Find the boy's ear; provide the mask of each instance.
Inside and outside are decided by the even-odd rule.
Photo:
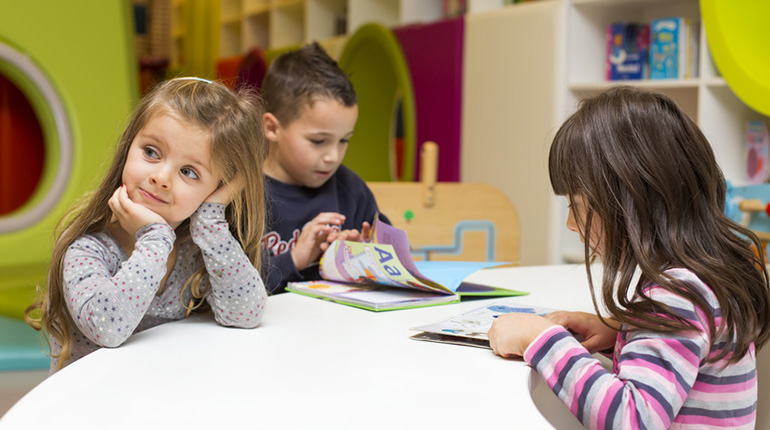
[[[263,132],[266,139],[270,142],[278,142],[278,134],[281,127],[280,123],[276,117],[271,113],[268,112],[263,114],[262,122],[263,128]]]

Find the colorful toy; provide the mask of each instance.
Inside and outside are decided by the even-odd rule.
[[[738,186],[733,186],[728,183],[728,187],[726,199],[725,212],[728,217],[734,221],[746,226],[756,234],[765,247],[765,253],[767,256],[767,246],[770,241],[770,184],[765,183],[761,184]]]
[[[700,0],[700,8],[711,53],[720,72],[730,87],[741,100],[753,109],[770,117],[770,49],[770,34],[767,30],[767,18],[770,14],[770,2],[763,0],[726,1],[722,0]]]

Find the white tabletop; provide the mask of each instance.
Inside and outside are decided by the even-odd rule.
[[[484,305],[485,301],[464,301],[459,304],[377,313],[288,293],[269,297],[262,325],[252,330],[225,328],[217,325],[210,316],[196,316],[135,334],[120,348],[98,350],[43,381],[7,412],[0,422],[0,429],[59,428],[265,428],[269,429],[424,428],[553,428],[537,409],[530,395],[531,369],[521,361],[503,359],[494,355],[490,350],[410,340],[410,327],[437,322]],[[470,276],[469,281],[526,290],[532,294],[514,299],[528,304],[572,310],[592,310],[583,265],[488,269]]]

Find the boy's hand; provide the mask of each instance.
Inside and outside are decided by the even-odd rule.
[[[355,229],[337,231],[333,231],[329,233],[326,239],[326,242],[320,244],[321,249],[325,251],[328,248],[329,244],[335,240],[342,240],[364,242],[368,242],[370,238],[369,237],[371,233],[371,228],[368,222],[363,222],[361,233]]]
[[[226,206],[230,204],[243,190],[243,178],[239,175],[226,185],[222,184],[205,200],[205,203],[216,203],[223,204]]]
[[[574,333],[588,351],[592,353],[605,350],[614,347],[618,333],[617,329],[610,328],[603,324],[597,315],[583,312],[577,312],[557,311],[546,316],[547,319],[554,323],[562,326]],[[604,319],[613,325],[614,320]]]
[[[547,319],[536,315],[523,313],[510,313],[501,315],[495,319],[488,333],[488,337],[490,341],[490,345],[494,353],[506,358],[521,357],[528,346],[542,331],[555,324]]]
[[[326,212],[318,215],[312,220],[304,226],[291,253],[295,266],[298,270],[302,270],[318,260],[323,252],[326,248],[322,248],[321,244],[327,243],[327,236],[334,230],[333,226],[341,226],[344,222],[345,216],[338,213]]]
[[[165,219],[156,213],[142,205],[135,203],[129,198],[125,185],[123,185],[114,192],[112,197],[109,199],[108,204],[113,213],[111,222],[118,221],[123,230],[133,237],[138,229],[146,225],[153,223],[166,223]]]

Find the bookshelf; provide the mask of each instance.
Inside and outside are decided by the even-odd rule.
[[[281,48],[315,40],[324,40],[353,33],[357,28],[366,23],[374,21],[389,27],[421,22],[431,22],[442,18],[444,0],[233,0],[221,0],[221,18],[220,57],[238,56],[257,46],[267,49]]]
[[[743,104],[731,90],[715,66],[710,53],[704,27],[700,17],[699,0],[565,0],[566,10],[566,44],[565,85],[561,107],[564,118],[573,112],[580,99],[616,84],[629,84],[657,90],[671,96],[694,119],[711,143],[718,161],[727,179],[739,185],[744,182],[744,148],[743,139],[746,120],[752,119],[769,120]],[[655,19],[682,15],[697,22],[700,30],[698,75],[694,78],[665,80],[617,81],[608,82],[604,80],[604,66],[606,26],[611,22],[620,21],[650,22]],[[575,235],[562,226],[561,257],[567,261],[582,261],[583,247]],[[560,202],[558,209],[563,220],[566,216],[566,202]]]
[[[499,187],[518,208],[521,225],[521,265],[549,264],[582,261],[583,247],[577,235],[565,229],[567,210],[565,198],[553,197],[547,171],[547,158],[551,139],[562,122],[576,110],[579,101],[613,85],[630,84],[660,91],[674,98],[697,123],[710,141],[727,179],[736,184],[743,184],[744,124],[750,119],[770,120],[749,108],[733,93],[714,65],[709,50],[697,0],[539,0],[467,14],[463,98],[462,149],[462,181],[490,183]],[[698,21],[700,26],[699,73],[695,78],[668,80],[605,81],[606,25],[615,21],[647,22],[669,16],[685,16]]]

